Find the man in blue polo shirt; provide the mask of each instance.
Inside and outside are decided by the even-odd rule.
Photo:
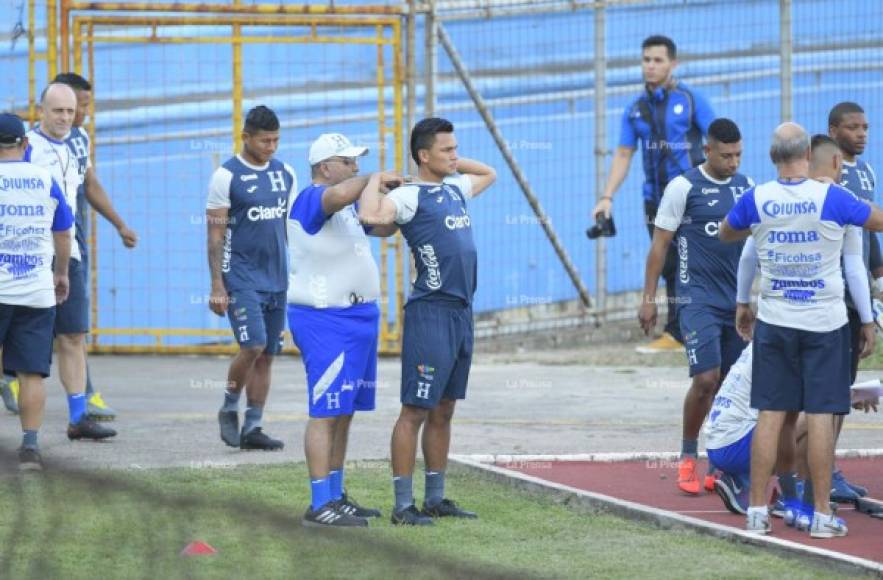
[[[73,215],[58,184],[46,169],[23,161],[28,142],[22,121],[15,114],[0,114],[0,340],[3,372],[16,376],[20,384],[20,419],[23,432],[22,446],[19,451],[20,470],[42,470],[42,462],[36,437],[42,421],[45,396],[43,381],[50,371],[56,303],[64,302],[68,293],[68,272]]]
[[[635,151],[640,143],[645,180],[643,187],[644,209],[647,229],[652,240],[656,215],[665,187],[676,177],[703,161],[702,140],[715,116],[709,104],[704,97],[673,77],[677,62],[676,44],[668,37],[654,34],[642,42],[642,71],[646,89],[624,109],[620,141],[613,158],[605,190],[592,213],[596,218],[601,215],[610,216],[614,195],[626,178]],[[676,283],[677,251],[673,243],[668,248],[662,274],[665,281],[668,304],[665,330],[660,338],[637,348],[638,352],[649,353],[683,350],[681,334],[676,316]]]

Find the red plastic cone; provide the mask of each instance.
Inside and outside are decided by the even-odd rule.
[[[180,553],[181,556],[189,556],[212,555],[216,554],[217,550],[204,541],[193,541],[186,546]]]

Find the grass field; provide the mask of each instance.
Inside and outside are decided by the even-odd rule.
[[[395,528],[384,518],[367,530],[321,531],[301,528],[300,519],[309,498],[304,464],[237,468],[195,464],[189,469],[77,472],[22,476],[10,475],[0,477],[0,578],[383,578],[520,577],[609,578],[831,578],[832,572],[751,548],[687,532],[661,530],[603,514],[582,513],[544,497],[518,491],[465,471],[451,470],[448,495],[480,513],[479,521],[442,521],[432,528]],[[347,467],[349,492],[364,505],[381,507],[387,517],[391,496],[387,462],[364,462]],[[213,556],[183,557],[178,554],[192,539],[206,541],[219,551]],[[419,498],[423,484],[416,484]]]

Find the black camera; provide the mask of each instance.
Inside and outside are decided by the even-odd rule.
[[[596,219],[596,224],[586,230],[586,234],[589,239],[595,239],[599,237],[612,237],[616,235],[616,230],[613,217],[606,218],[602,213]]]

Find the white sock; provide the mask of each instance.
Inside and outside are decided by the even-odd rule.
[[[749,506],[747,510],[747,516],[750,517],[753,515],[764,515],[764,516],[768,515],[768,510],[767,506]]]

